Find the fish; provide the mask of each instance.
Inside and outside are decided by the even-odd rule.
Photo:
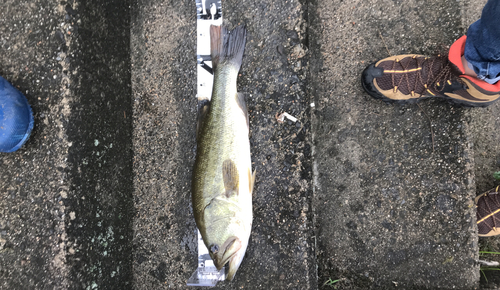
[[[251,231],[253,215],[252,208],[252,194],[256,175],[252,168],[249,135],[249,119],[244,94],[237,92],[237,78],[242,62],[246,39],[246,27],[242,25],[237,27],[230,31],[223,26],[210,26],[212,66],[214,73],[214,80],[211,100],[205,100],[200,106],[198,114],[196,155],[191,185],[193,210],[196,224],[215,266],[219,270],[227,263],[229,263],[226,280],[231,281],[240,266],[248,246]]]

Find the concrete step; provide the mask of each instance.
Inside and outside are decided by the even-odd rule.
[[[190,175],[194,159],[195,97],[195,9],[193,1],[169,3],[158,1],[74,1],[57,5],[47,2],[36,3],[9,2],[2,17],[4,33],[2,60],[4,76],[25,92],[35,112],[36,129],[28,144],[18,153],[2,156],[2,182],[2,266],[3,288],[128,289],[184,288],[186,280],[196,268],[195,228],[190,199]],[[255,216],[250,248],[234,282],[220,284],[220,288],[249,287],[304,289],[317,288],[311,203],[312,189],[309,102],[305,94],[306,62],[302,61],[306,24],[301,3],[264,5],[251,1],[243,6],[227,3],[224,8],[235,13],[226,17],[229,27],[244,21],[248,26],[248,43],[239,90],[248,95],[252,132],[253,160],[258,173],[254,199]],[[285,111],[299,118],[299,122],[278,123],[274,115]]]
[[[258,174],[253,196],[254,219],[249,248],[234,281],[217,285],[216,289],[256,288],[265,289],[313,289],[317,288],[311,204],[312,196],[311,180],[310,104],[305,92],[305,62],[291,54],[292,47],[299,46],[306,36],[305,31],[304,10],[300,3],[264,3],[256,1],[223,2],[224,21],[230,28],[244,22],[248,28],[247,43],[238,85],[240,91],[247,95],[251,132],[252,160]],[[196,53],[196,33],[194,1],[168,3],[164,1],[142,1],[136,6],[137,10],[132,22],[132,68],[134,111],[134,182],[137,213],[134,223],[134,289],[157,289],[162,286],[180,289],[197,266],[195,226],[190,201],[190,178],[195,155],[196,73],[193,66]],[[298,118],[298,122],[277,123],[275,115],[285,111]]]
[[[341,279],[337,285],[353,289],[380,288],[451,288],[470,289],[477,286],[479,278],[478,247],[473,200],[475,191],[470,109],[461,108],[439,101],[430,101],[408,106],[387,105],[368,96],[363,90],[359,81],[362,70],[371,62],[392,55],[411,53],[431,55],[443,45],[445,53],[447,46],[464,33],[466,26],[458,16],[463,13],[464,6],[450,4],[446,1],[407,1],[403,3],[383,0],[349,2],[339,1],[316,2],[310,6],[311,40],[311,80],[316,106],[313,123],[315,171],[315,195],[314,204],[318,244],[317,253],[319,282]]]
[[[83,1],[79,2],[27,1],[9,1],[1,4],[1,34],[0,73],[26,94],[35,114],[35,129],[27,144],[17,153],[2,155],[0,190],[1,227],[0,288],[5,289],[125,289],[130,287],[132,279],[132,223],[134,214],[132,156],[132,115],[130,61],[130,1]]]
[[[233,283],[219,283],[216,289],[318,289],[330,278],[346,289],[385,288],[475,288],[479,279],[477,239],[471,200],[475,193],[475,176],[484,174],[475,167],[472,141],[483,140],[481,168],[493,169],[489,156],[496,156],[496,136],[479,131],[486,126],[494,131],[496,118],[436,101],[403,107],[389,106],[368,97],[359,84],[360,71],[370,62],[390,54],[409,52],[432,54],[437,47],[451,44],[480,13],[466,2],[453,7],[445,1],[287,1],[262,2],[255,1],[223,2],[225,23],[231,27],[245,22],[248,30],[247,43],[238,89],[247,95],[250,117],[252,157],[257,174],[254,197],[254,219],[250,247]],[[35,131],[26,145],[17,153],[0,155],[0,289],[182,289],[197,265],[196,232],[190,199],[190,177],[195,154],[196,81],[195,62],[196,31],[194,1],[168,2],[155,0],[38,2],[23,0],[0,3],[0,74],[25,93],[35,112]],[[300,120],[277,123],[275,115],[286,111]],[[496,105],[487,111],[495,115]]]

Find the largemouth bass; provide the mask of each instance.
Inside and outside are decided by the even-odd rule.
[[[249,136],[249,122],[247,109],[243,94],[237,92],[236,82],[242,60],[246,38],[246,31],[244,26],[239,26],[230,32],[221,26],[211,26],[210,30],[211,40],[211,54],[214,73],[214,83],[211,101],[205,103],[200,109],[197,133],[197,149],[192,181],[192,198],[195,220],[204,242],[218,271],[229,261],[229,266],[226,280],[232,280],[242,261],[247,247],[252,225],[252,194],[255,177],[255,171],[252,175]]]

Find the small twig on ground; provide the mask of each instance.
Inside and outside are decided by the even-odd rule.
[[[435,151],[434,140],[434,134],[432,126],[432,122],[430,118],[420,105],[420,104],[417,103],[418,106],[427,118],[429,121],[431,133],[432,144],[433,152]]]
[[[382,40],[387,51],[390,57],[391,56],[392,56],[384,39],[381,33],[380,29],[378,29],[379,35]]]

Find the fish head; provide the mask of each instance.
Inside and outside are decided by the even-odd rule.
[[[251,233],[252,221],[252,210],[251,206],[245,207],[240,206],[241,200],[246,204],[251,204],[251,195],[248,199],[243,200],[241,195],[234,195],[229,198],[224,193],[216,198],[211,199],[209,204],[204,208],[203,215],[198,227],[211,257],[218,270],[222,269],[224,265],[229,264],[227,280],[232,280],[242,261],[246,251]]]
[[[219,271],[225,264],[229,262],[228,270],[226,280],[232,280],[242,261],[248,244],[248,240],[242,240],[235,236],[230,236],[221,246],[215,243],[210,245],[209,249],[209,253],[214,263]]]

